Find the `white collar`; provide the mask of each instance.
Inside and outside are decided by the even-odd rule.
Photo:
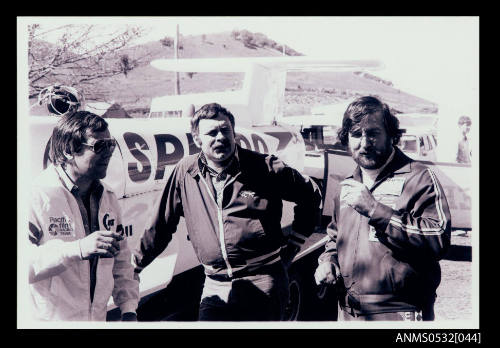
[[[384,164],[380,168],[372,169],[367,169],[360,166],[361,171],[363,177],[369,177],[373,182],[376,178],[383,170],[392,160],[394,156],[395,152],[394,148],[392,145],[391,148],[392,150],[390,155]]]

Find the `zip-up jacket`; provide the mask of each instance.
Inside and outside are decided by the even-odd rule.
[[[340,200],[340,186],[335,189],[332,220],[326,230],[330,238],[325,247],[325,251],[319,258],[319,263],[330,262],[336,265],[340,271],[343,281],[345,296],[341,298],[340,303],[345,310],[359,314],[369,314],[389,312],[421,310],[433,302],[441,277],[439,261],[445,254],[450,244],[451,219],[448,204],[442,188],[434,173],[427,167],[411,159],[395,147],[395,154],[393,159],[378,176],[370,191],[378,202],[371,218],[365,217]],[[359,165],[350,177],[362,183]]]
[[[78,320],[105,321],[108,301],[111,296],[122,313],[136,311],[139,299],[139,285],[134,276],[130,250],[128,248],[126,239],[119,242],[120,248],[119,254],[113,258],[98,258],[95,282],[95,289],[93,301],[91,301],[90,290],[91,275],[89,260],[82,260],[79,240],[86,236],[81,213],[76,199],[65,184],[64,180],[59,175],[56,168],[51,165],[34,181],[32,192],[29,222],[29,284],[35,318],[41,320],[55,320],[74,321]],[[120,208],[116,196],[104,183],[103,190],[99,204],[98,217],[100,230],[112,230],[119,233],[122,231]]]
[[[140,247],[135,253],[136,271],[140,271],[165,249],[176,229],[181,215],[185,218],[188,235],[197,256],[207,275],[219,275],[229,277],[243,276],[264,266],[280,261],[280,249],[289,239],[300,245],[313,231],[321,200],[321,194],[318,186],[309,178],[303,176],[296,170],[286,165],[275,156],[262,154],[237,146],[237,168],[230,177],[222,190],[222,198],[220,206],[208,172],[203,170],[201,153],[186,157],[177,164],[168,180],[152,220],[142,237]],[[291,233],[286,238],[281,227],[282,208],[283,204],[282,199],[296,203]]]

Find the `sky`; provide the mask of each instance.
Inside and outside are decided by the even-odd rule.
[[[102,25],[106,29],[127,25],[138,25],[144,28],[147,33],[138,43],[158,40],[166,36],[174,36],[177,24],[182,35],[196,35],[246,29],[253,32],[261,32],[277,42],[285,44],[305,55],[337,59],[379,59],[384,65],[384,69],[372,72],[373,74],[393,82],[396,87],[410,93],[437,103],[443,111],[468,113],[474,118],[478,117],[479,83],[479,17],[266,17],[225,17],[58,17],[56,22],[53,17],[30,17],[21,19],[30,22],[41,23],[45,28],[66,23],[94,23]]]

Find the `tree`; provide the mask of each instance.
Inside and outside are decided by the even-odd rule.
[[[54,83],[58,83],[74,87],[81,91],[84,95],[93,98],[102,93],[97,82],[107,78],[121,74],[127,75],[130,71],[144,63],[148,53],[141,57],[131,56],[132,51],[129,47],[133,40],[140,37],[144,31],[138,27],[126,27],[116,31],[104,33],[94,25],[66,25],[50,30],[42,30],[39,24],[28,25],[28,73],[30,92],[30,97],[36,96],[40,90]],[[47,41],[48,36],[52,38],[51,42]]]
[[[172,47],[174,44],[174,39],[171,37],[167,36],[160,40],[160,41],[162,45],[168,47]]]
[[[249,32],[250,31],[243,29],[245,30],[240,31],[239,36],[239,40],[242,41],[245,46],[252,48],[255,46],[253,33]]]
[[[240,39],[239,38],[240,32],[238,30],[234,29],[231,33],[231,37],[236,40]]]

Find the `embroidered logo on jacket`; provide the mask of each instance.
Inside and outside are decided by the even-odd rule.
[[[114,219],[109,219],[109,215],[110,214],[106,213],[103,218],[103,225],[107,231],[110,231],[112,226],[114,226]]]
[[[392,195],[396,196],[400,196],[403,190],[406,178],[402,177],[392,177],[394,178],[389,178],[387,179],[378,186],[375,190],[377,193],[382,194]]]
[[[249,191],[244,191],[244,190],[239,192],[239,196],[246,198],[254,198],[255,196],[255,192]]]
[[[64,216],[60,217],[49,217],[49,223],[48,231],[51,236],[58,236],[56,235],[65,236],[69,236],[74,235],[74,229],[72,221],[68,218]]]

